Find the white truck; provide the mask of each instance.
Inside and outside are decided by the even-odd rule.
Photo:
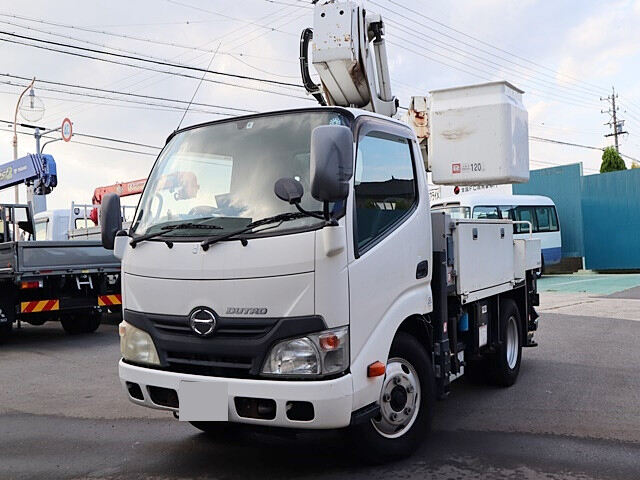
[[[451,383],[471,367],[485,368],[490,380],[506,387],[513,384],[519,374],[522,346],[534,346],[533,331],[537,329],[535,269],[539,268],[540,241],[513,238],[512,220],[451,219],[447,214],[430,214],[427,178],[418,137],[406,123],[393,119],[397,104],[390,92],[382,20],[351,1],[316,4],[314,30],[304,30],[301,45],[303,78],[308,89],[325,106],[252,115],[188,127],[171,134],[153,168],[130,229],[121,231],[118,197],[106,196],[101,207],[102,243],[122,259],[123,321],[120,326],[122,358],[118,370],[126,394],[134,404],[168,411],[209,434],[226,435],[245,425],[300,429],[348,429],[357,439],[355,447],[377,461],[410,455],[429,429],[436,399],[448,396]],[[528,177],[527,120],[520,93],[506,82],[431,93],[429,159],[438,183],[493,183],[521,181]],[[177,172],[188,172],[195,179],[168,193],[162,179]],[[306,51],[312,36],[314,40],[313,61],[323,83],[316,87],[308,74]]]

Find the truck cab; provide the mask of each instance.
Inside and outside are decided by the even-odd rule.
[[[308,428],[342,428],[351,422],[351,413],[376,401],[382,378],[367,377],[367,367],[382,358],[401,322],[413,315],[427,315],[432,306],[428,266],[431,240],[426,179],[412,130],[401,122],[342,108],[314,108],[212,123],[181,131],[171,138],[153,170],[129,234],[134,238],[185,223],[193,226],[175,229],[132,247],[129,237],[119,237],[122,260],[125,329],[137,328],[149,334],[155,349],[153,356],[158,379],[142,382],[145,388],[157,386],[178,391],[181,382],[202,374],[217,378],[229,390],[231,398],[253,398],[261,380],[287,380],[265,383],[262,396],[275,402],[266,417],[247,415],[233,407],[229,417],[238,421],[286,426],[300,425],[300,420],[287,417],[287,402],[308,403],[313,415],[303,420]],[[358,159],[353,172],[345,181],[349,195],[328,203],[330,224],[321,215],[325,206],[312,195],[311,159],[313,130],[323,126],[347,132]],[[260,219],[286,213],[299,213],[295,205],[278,199],[273,187],[280,178],[291,178],[303,187],[300,207],[313,214],[267,224],[203,249],[202,242],[219,237]],[[150,374],[143,357],[124,358],[120,366],[123,378],[139,385],[138,373]],[[171,191],[163,188],[164,177],[178,171],[194,172],[198,182]],[[323,352],[320,344],[326,334],[339,343],[335,350]],[[145,394],[137,402],[164,408]],[[353,171],[353,154],[349,150],[347,162]],[[312,333],[318,340],[296,340],[305,338]],[[282,392],[266,392],[273,385]],[[183,409],[180,418],[188,418],[189,413]],[[202,329],[211,320],[211,331]]]

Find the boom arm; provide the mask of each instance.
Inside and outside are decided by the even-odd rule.
[[[100,205],[104,196],[109,193],[115,193],[120,197],[124,197],[142,193],[147,180],[146,178],[128,182],[119,182],[112,185],[97,187],[94,191],[92,202],[95,205]]]
[[[34,184],[34,191],[35,195],[45,195],[50,193],[57,185],[57,173],[56,164],[53,156],[45,154],[36,155],[30,154],[13,161],[0,165],[0,190],[24,183],[28,185]]]
[[[384,35],[384,25],[380,15],[368,12],[353,1],[339,2],[331,1],[321,5],[317,3],[314,8],[314,29],[304,29],[302,34],[300,63],[304,87],[322,104],[360,108],[391,117],[395,115],[397,110],[397,101],[391,91],[389,70]],[[316,85],[312,82],[308,69],[308,44],[312,37],[314,42],[312,62],[320,77],[321,85]]]

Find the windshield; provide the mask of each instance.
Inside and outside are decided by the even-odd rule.
[[[281,177],[292,177],[302,182],[305,193],[300,206],[309,211],[322,211],[322,204],[310,196],[310,150],[311,132],[317,126],[331,124],[348,125],[347,119],[340,113],[333,111],[287,113],[226,122],[195,128],[177,134],[166,147],[159,158],[148,181],[132,229],[132,234],[141,235],[167,229],[166,236],[176,237],[187,236],[206,237],[221,235],[246,226],[251,222],[282,213],[297,211],[295,207],[277,198],[274,193],[274,183]],[[311,227],[321,223],[317,218],[304,217],[269,228],[270,232]],[[183,228],[170,230],[169,226],[187,222],[196,224],[194,228]]]
[[[450,215],[451,218],[456,219],[461,219],[470,218],[470,207],[452,206],[451,207],[433,206],[432,211],[444,212]]]

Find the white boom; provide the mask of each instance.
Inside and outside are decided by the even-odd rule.
[[[304,83],[307,89],[321,104],[359,108],[392,117],[396,114],[398,103],[391,91],[390,79],[384,34],[384,25],[380,15],[369,12],[354,2],[331,2],[316,5],[314,11],[314,27],[303,32],[301,42],[301,64]],[[320,77],[321,85],[314,85],[308,71],[308,44],[312,37],[314,41],[312,62]]]

